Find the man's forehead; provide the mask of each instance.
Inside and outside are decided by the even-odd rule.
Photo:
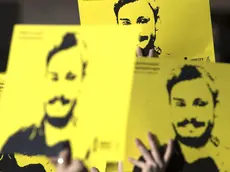
[[[144,16],[148,14],[152,14],[152,10],[147,2],[146,2],[142,0],[138,1],[137,1],[126,4],[122,7],[121,8],[119,12],[119,16],[122,17],[124,17],[124,15],[132,17],[133,16],[142,16],[142,15]]]
[[[173,86],[172,91],[171,93],[173,97],[181,97],[179,98],[188,97],[192,98],[195,97],[207,97],[207,98],[211,96],[210,94],[210,90],[209,89],[206,80],[202,78],[198,78],[198,79],[189,80],[180,82]]]
[[[78,48],[74,47],[70,48],[66,50],[63,50],[55,54],[51,59],[48,65],[48,70],[51,71],[55,71],[65,69],[78,69],[80,68],[82,64],[81,59],[81,54]]]

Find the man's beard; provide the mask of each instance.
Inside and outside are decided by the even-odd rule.
[[[46,111],[45,114],[44,121],[48,121],[48,123],[55,127],[60,128],[64,128],[68,123],[73,116],[73,111],[75,107],[77,104],[77,100],[74,100],[74,102],[70,109],[65,116],[61,117],[52,117],[52,115],[47,113]],[[69,101],[71,100],[64,98],[66,97],[62,96],[60,97],[56,97],[49,101],[48,104],[52,104],[51,105],[55,103],[57,101],[59,101],[63,104],[61,105],[65,105],[71,102]]]
[[[201,136],[195,137],[185,137],[179,134],[176,129],[176,127],[173,123],[173,128],[175,132],[176,136],[176,140],[177,140],[183,144],[189,147],[194,148],[199,148],[205,146],[207,142],[208,142],[211,137],[212,133],[212,130],[214,126],[214,124],[209,121],[205,131]],[[184,121],[177,124],[177,127],[184,127],[189,124],[191,124],[196,128],[204,127],[205,123],[203,122],[198,122],[194,117],[191,121],[185,120]]]

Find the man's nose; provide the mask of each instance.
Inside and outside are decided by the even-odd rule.
[[[180,113],[183,113],[179,115],[181,115],[185,118],[189,120],[191,120],[193,118],[197,118],[197,117],[199,113],[197,108],[191,105],[192,106],[187,106],[184,110],[184,111]]]
[[[55,86],[53,89],[55,90],[57,96],[59,96],[63,95],[63,94],[67,88],[66,89],[65,83],[59,81]]]

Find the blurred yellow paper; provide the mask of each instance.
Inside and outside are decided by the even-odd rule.
[[[133,171],[133,166],[127,161],[127,157],[133,157],[137,160],[141,155],[135,143],[135,138],[140,138],[150,149],[147,133],[151,132],[157,136],[161,144],[167,144],[170,139],[175,139],[175,151],[173,164],[169,164],[169,169],[175,168],[183,169],[198,171],[202,169],[205,171],[229,171],[230,169],[228,164],[230,152],[230,140],[226,133],[229,129],[229,122],[230,118],[229,113],[230,109],[229,104],[230,91],[229,89],[230,79],[228,75],[230,69],[228,64],[220,64],[170,60],[150,59],[138,59],[135,71],[130,110],[127,127],[126,142],[125,171]],[[161,152],[163,155],[167,148],[161,147]]]
[[[89,154],[94,154],[90,150],[94,149],[95,140],[101,141],[100,134],[98,135],[108,125],[107,121],[114,121],[114,124],[109,126],[105,137],[124,130],[128,112],[135,58],[135,46],[137,42],[137,36],[139,32],[139,27],[134,26],[130,27],[112,26],[70,26],[32,25],[17,25],[14,30],[7,73],[8,85],[4,93],[0,107],[0,111],[2,124],[0,129],[6,131],[1,134],[0,143],[2,152],[6,153],[10,153],[14,152],[29,155],[45,154],[49,156],[56,156],[60,150],[67,146],[71,146],[74,158],[89,159]],[[122,144],[117,154],[122,157],[124,151],[124,147]],[[125,137],[125,133],[120,133],[118,137],[113,139],[120,139]]]
[[[198,57],[203,59],[203,61],[207,61],[208,56],[211,62],[215,62],[213,43],[212,30],[209,0],[195,0],[191,1],[177,0],[170,1],[166,0],[78,0],[81,25],[90,24],[113,24],[126,25],[139,24],[142,28],[139,36],[139,45],[143,50],[143,55],[145,56],[149,54],[149,50],[153,48],[153,52],[154,57],[168,58],[193,59]],[[207,46],[210,46],[211,50],[205,57],[199,56],[204,53]],[[103,6],[103,10],[98,10],[102,8]]]
[[[17,172],[21,171],[26,172],[26,171],[40,172],[54,172],[55,170],[54,166],[51,163],[46,157],[42,156],[32,156],[32,157],[24,155],[18,154],[6,154],[2,155],[1,153],[0,158],[0,170],[5,171],[13,171]]]

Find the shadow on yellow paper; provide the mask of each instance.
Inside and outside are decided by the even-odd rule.
[[[0,144],[2,153],[19,153],[31,156],[39,154],[44,154],[50,156],[57,156],[60,150],[67,146],[71,146],[73,157],[87,160],[98,148],[93,143],[97,140],[100,146],[101,136],[96,133],[103,133],[101,130],[108,126],[107,121],[120,121],[120,127],[115,124],[109,126],[107,133],[103,138],[109,139],[110,134],[124,130],[127,116],[130,93],[135,60],[135,46],[137,42],[137,36],[139,32],[139,27],[99,26],[53,26],[31,25],[17,25],[14,30],[13,39],[7,71],[7,86],[2,97],[0,112],[3,125],[0,126],[5,132],[1,134]],[[120,144],[118,155],[124,153],[124,146]],[[113,139],[118,140],[125,137],[125,133]]]
[[[155,133],[161,144],[160,153],[161,151],[162,157],[166,150],[165,144],[170,139],[175,139],[174,145],[175,147],[173,159],[169,164],[168,168],[175,171],[199,171],[199,170],[212,172],[223,171],[230,171],[229,161],[230,149],[230,140],[226,131],[229,131],[229,99],[230,95],[229,86],[230,81],[228,76],[229,64],[216,64],[168,60],[150,59],[141,59],[137,61],[133,87],[130,111],[128,121],[126,154],[125,163],[125,171],[141,171],[137,166],[134,170],[132,165],[127,162],[127,156],[137,158],[141,156],[135,144],[135,138],[140,138],[149,147],[147,132]],[[143,156],[141,159],[144,160]]]
[[[172,1],[164,0],[78,0],[81,24],[111,24],[128,25],[137,24],[141,26],[142,30],[139,34],[139,46],[143,51],[143,55],[146,56],[149,54],[149,50],[153,49],[153,53],[154,57],[188,59],[200,58],[204,61],[215,61],[213,44],[212,31],[209,0],[195,0],[191,1],[177,0]],[[211,47],[211,51],[205,53],[207,47]],[[99,10],[102,6],[104,10]]]

